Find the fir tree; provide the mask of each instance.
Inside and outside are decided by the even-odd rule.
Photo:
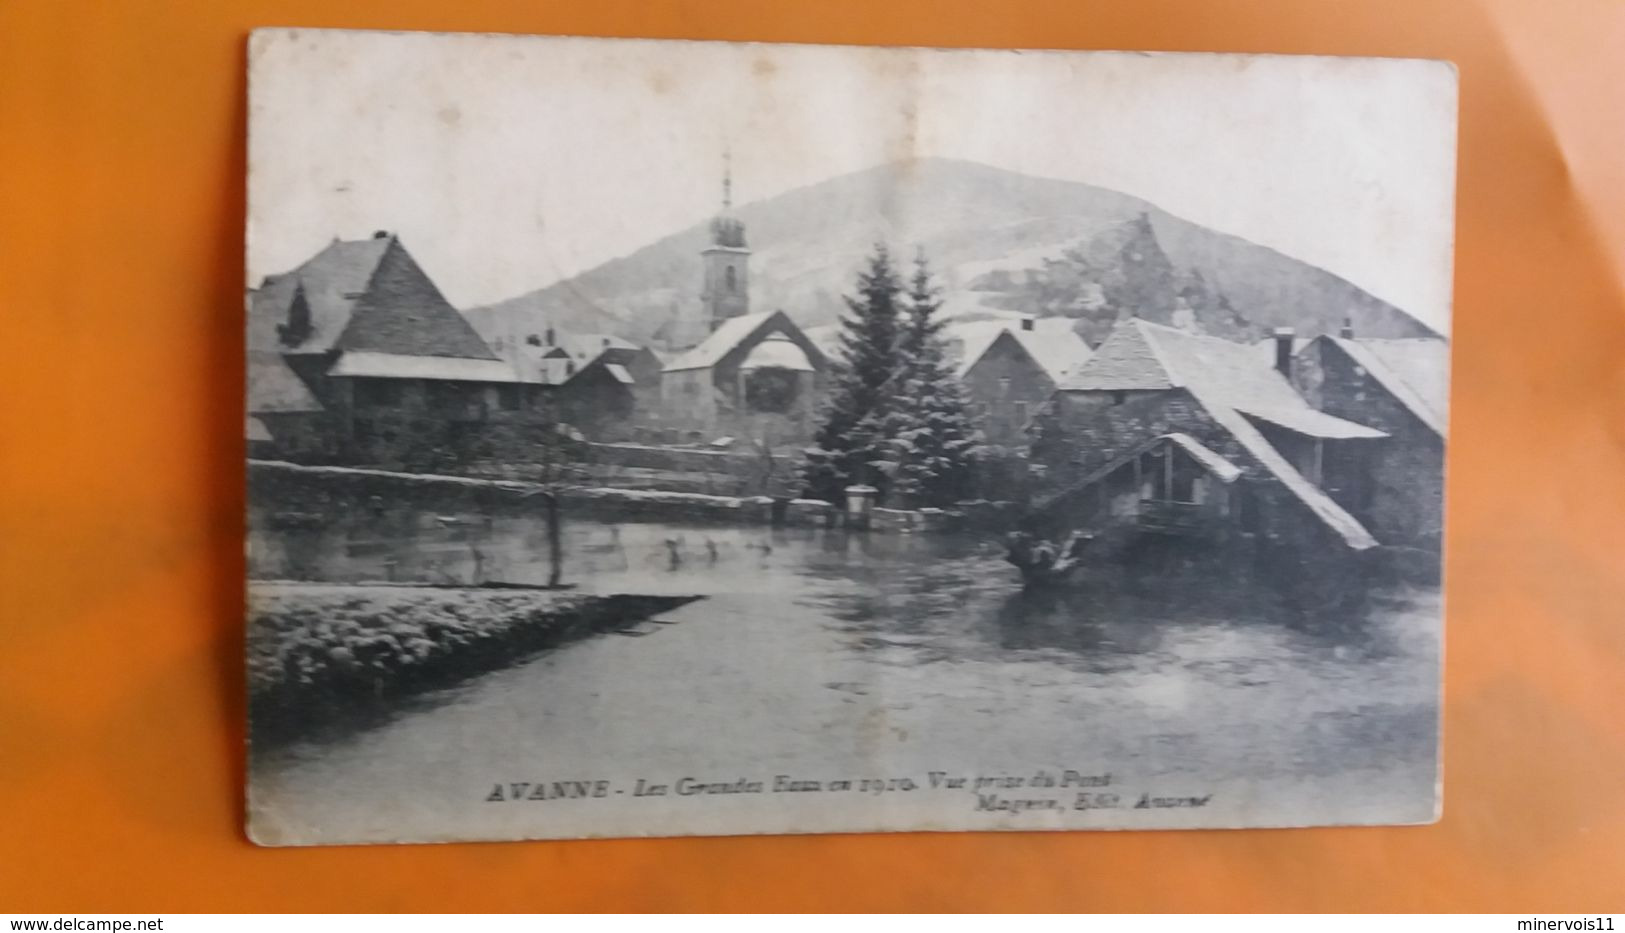
[[[884,244],[877,244],[865,270],[858,275],[856,294],[845,299],[850,313],[842,319],[844,327],[831,371],[831,384],[822,424],[807,455],[802,475],[809,495],[839,504],[843,488],[858,482],[882,483],[885,477],[871,467],[881,459],[889,404],[896,390],[892,383],[899,371],[899,337],[903,287]]]
[[[944,324],[936,315],[942,305],[923,251],[916,258],[915,271],[905,305],[908,313],[897,343],[898,376],[893,380],[893,402],[883,415],[881,458],[892,498],[912,507],[942,507],[970,496],[980,438],[968,412],[968,404],[963,387],[949,359],[941,334]]]

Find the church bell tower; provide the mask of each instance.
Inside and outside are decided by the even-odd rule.
[[[702,252],[704,272],[701,299],[709,325],[709,331],[714,332],[725,320],[749,314],[749,249],[746,242],[744,223],[733,214],[731,184],[731,160],[725,152],[721,210],[713,219],[710,226],[711,242]]]

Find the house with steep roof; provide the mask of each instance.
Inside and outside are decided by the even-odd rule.
[[[249,295],[248,340],[250,355],[277,355],[330,414],[340,430],[364,440],[377,418],[412,413],[453,421],[481,420],[490,412],[518,403],[515,395],[498,390],[515,382],[512,368],[498,357],[444,296],[395,235],[381,231],[368,240],[336,240],[294,270],[268,277]]]
[[[281,355],[273,351],[251,350],[247,353],[245,438],[251,457],[292,457],[321,448],[324,407],[307,386],[288,365]]]
[[[1071,322],[1063,318],[1036,319],[1028,315],[1019,318],[949,323],[943,330],[943,338],[987,442],[1004,445],[1026,445],[1026,431],[1030,418],[1053,394],[1070,372],[1082,366],[1092,354],[1087,344],[1072,330]]]
[[[685,433],[693,441],[707,441],[726,436],[750,438],[771,443],[797,443],[810,439],[816,428],[816,417],[828,363],[823,353],[782,311],[725,318],[704,341],[666,363],[661,374],[662,424]]]
[[[1268,364],[1252,346],[1189,333],[1136,318],[1118,323],[1086,363],[1068,376],[1047,407],[1031,454],[1050,469],[1055,490],[1047,501],[1051,513],[1074,523],[1136,521],[1165,530],[1178,525],[1169,516],[1189,515],[1184,531],[1244,536],[1294,546],[1316,540],[1356,553],[1376,547],[1380,540],[1334,494],[1389,435],[1380,429],[1312,407],[1282,372]]]
[[[609,334],[565,332],[549,326],[538,333],[495,337],[489,341],[493,350],[513,367],[525,408],[552,405],[560,418],[595,440],[628,440],[659,419],[662,361],[649,349]]]
[[[1437,338],[1376,339],[1356,337],[1347,325],[1338,336],[1320,335],[1296,350],[1290,362],[1289,377],[1308,402],[1321,412],[1367,424],[1384,432],[1390,439],[1369,449],[1369,459],[1352,466],[1354,475],[1332,493],[1384,542],[1438,550],[1443,530],[1443,490],[1450,366],[1448,341]]]

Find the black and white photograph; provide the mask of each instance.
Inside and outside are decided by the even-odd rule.
[[[1440,815],[1441,587],[1449,385],[1457,79],[1446,62],[1272,55],[940,49],[267,29],[250,39],[246,322],[248,833],[263,845],[896,831],[1193,829],[1430,823]]]

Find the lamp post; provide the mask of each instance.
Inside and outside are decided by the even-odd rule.
[[[849,528],[867,530],[870,526],[873,508],[878,496],[879,489],[872,486],[859,484],[845,487],[844,491],[846,499],[846,523]]]

